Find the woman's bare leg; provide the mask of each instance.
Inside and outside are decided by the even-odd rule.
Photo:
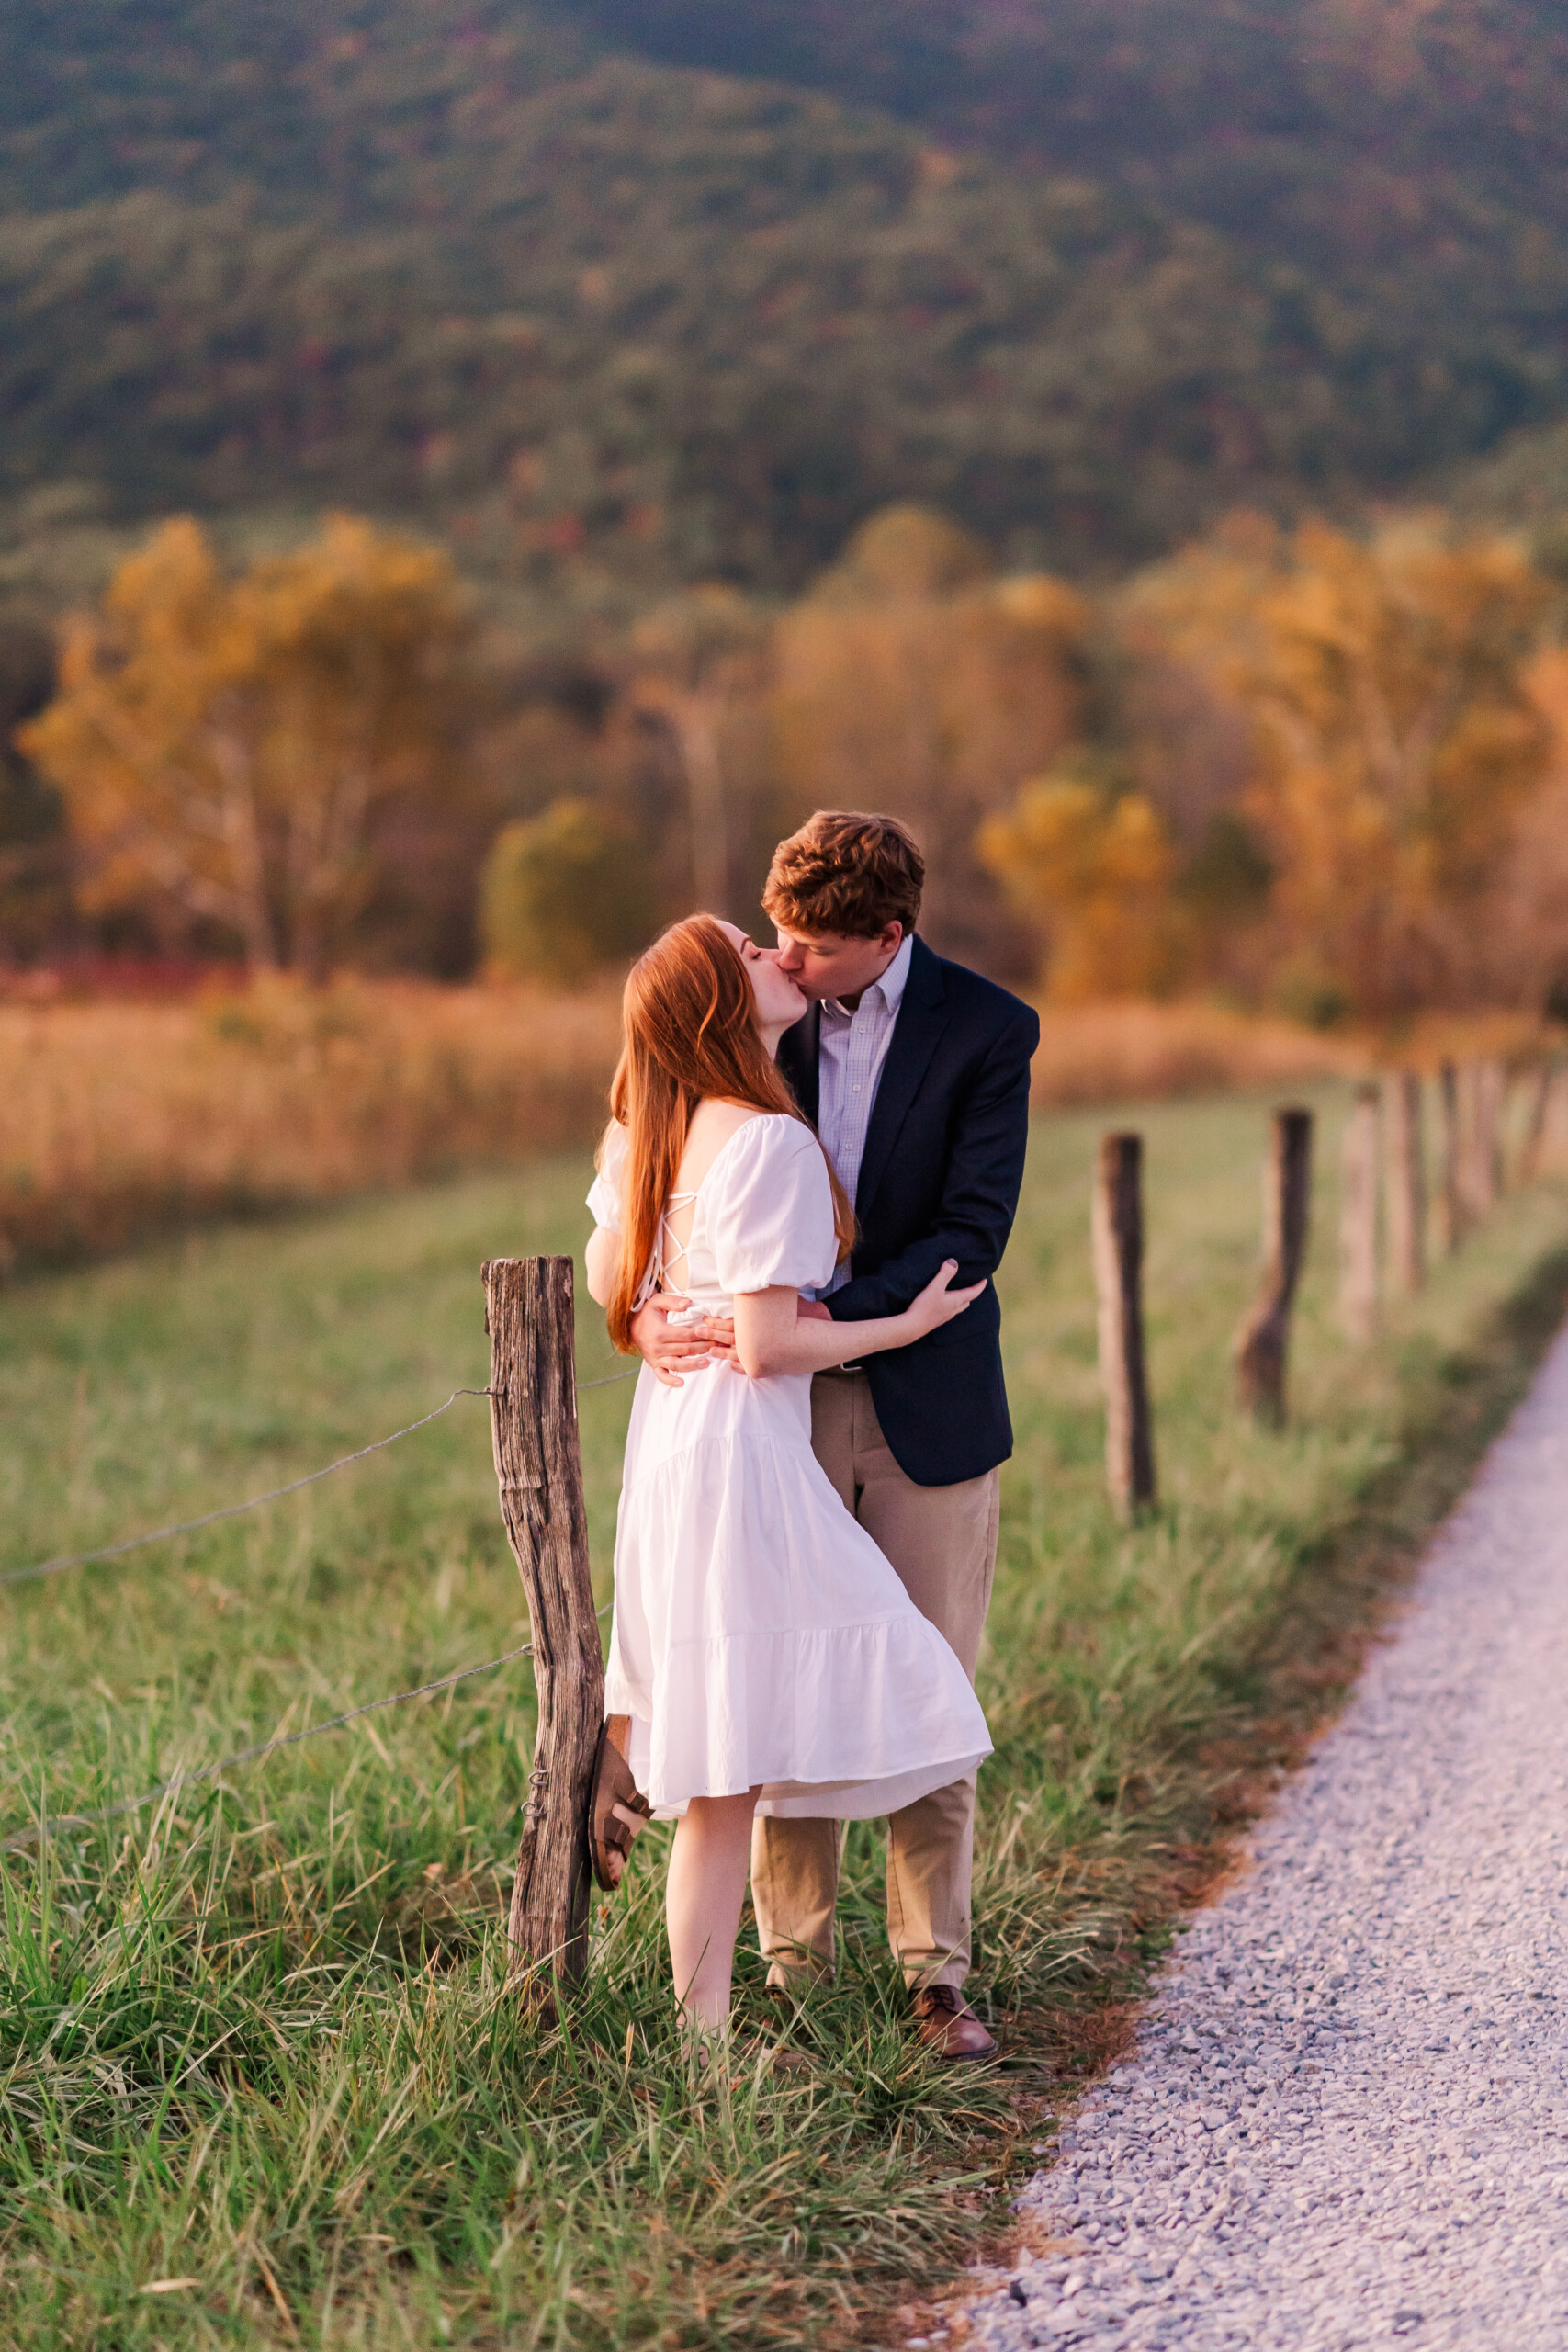
[[[693,1799],[676,1829],[667,1879],[666,1913],[675,1991],[689,2027],[705,2038],[722,2032],[728,2020],[734,1949],[749,1871],[751,1826],[760,1787],[739,1796]]]

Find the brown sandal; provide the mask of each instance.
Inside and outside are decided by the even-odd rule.
[[[633,1842],[653,1813],[649,1802],[637,1788],[621,1749],[629,1729],[629,1717],[609,1718],[602,1731],[594,1766],[590,1802],[590,1841],[594,1879],[603,1891],[613,1892],[619,1887]]]

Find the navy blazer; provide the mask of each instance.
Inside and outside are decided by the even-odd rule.
[[[1038,1017],[1030,1006],[964,967],[939,957],[916,936],[907,981],[875,1096],[857,1185],[858,1234],[848,1283],[826,1302],[835,1319],[864,1319],[900,1312],[950,1258],[957,1259],[960,1286],[995,1275],[1016,1214],[1026,1151],[1031,1059],[1040,1038]],[[919,1486],[946,1486],[983,1475],[1010,1455],[1012,1446],[999,1344],[1000,1309],[993,1281],[954,1320],[905,1348],[872,1354],[864,1364],[882,1431],[899,1466]],[[818,1121],[819,1012],[816,1006],[782,1040],[777,1059],[807,1118]]]

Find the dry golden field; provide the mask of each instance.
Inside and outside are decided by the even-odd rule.
[[[600,1121],[618,1033],[616,990],[553,998],[522,988],[457,989],[344,980],[320,991],[277,983],[179,1003],[0,1004],[0,1263],[99,1253],[193,1216],[269,1207],[398,1185],[584,1141]]]
[[[172,1001],[0,1001],[0,1272],[23,1263],[102,1254],[192,1217],[265,1209],[397,1186],[592,1141],[601,1122],[618,1038],[618,991],[613,981],[570,996],[510,986],[452,987],[344,978],[321,990],[274,981]],[[1367,1069],[1380,1057],[1372,1045],[1199,1003],[1119,1002],[1046,1011],[1033,1087],[1036,1107],[1066,1107],[1304,1082]],[[1430,1066],[1443,1051],[1522,1053],[1531,1042],[1527,1023],[1503,1020],[1414,1033],[1401,1051]]]

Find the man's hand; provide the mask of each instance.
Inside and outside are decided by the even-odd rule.
[[[683,1385],[682,1374],[696,1372],[711,1363],[733,1358],[733,1324],[726,1318],[669,1329],[668,1317],[689,1306],[690,1302],[679,1294],[656,1293],[631,1318],[630,1334],[634,1347],[654,1372],[660,1384],[676,1389]]]
[[[829,1309],[823,1301],[800,1299],[797,1311],[797,1319],[829,1321],[833,1319]]]

